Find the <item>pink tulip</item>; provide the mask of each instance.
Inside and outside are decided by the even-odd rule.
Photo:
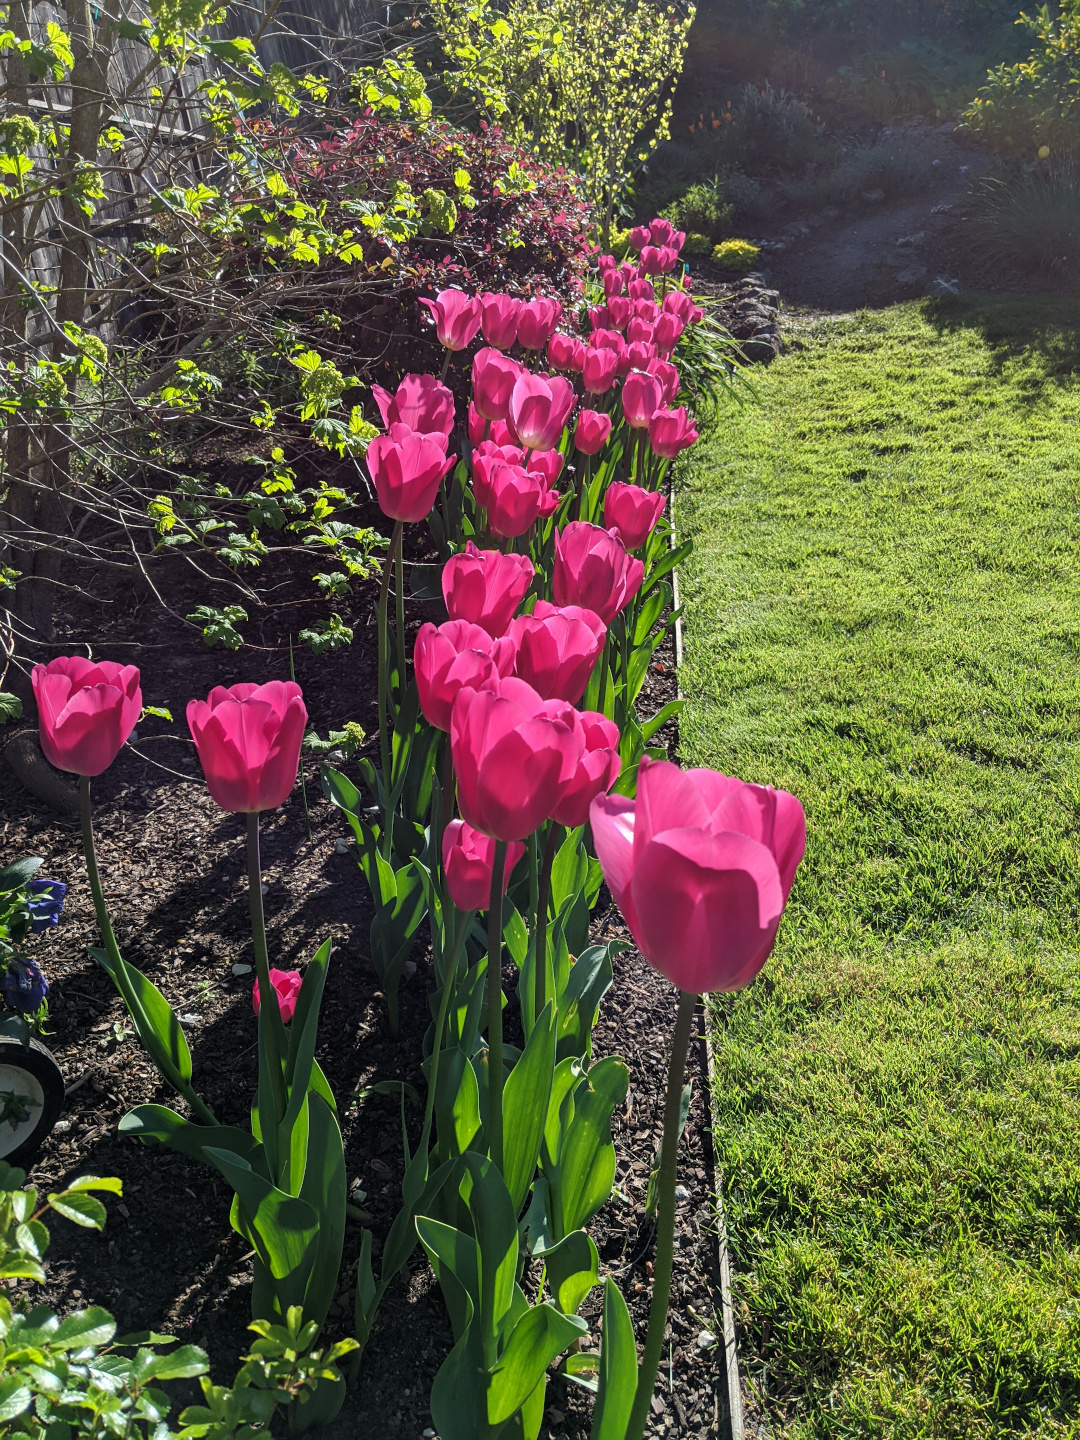
[[[662,305],[663,311],[677,316],[685,322],[689,320],[689,316],[694,307],[691,296],[684,290],[673,289],[665,295]]]
[[[651,234],[649,228],[644,226],[637,226],[632,229],[630,234],[629,241],[631,247],[636,253],[641,253],[645,246],[649,245],[651,240]]]
[[[587,345],[589,349],[609,349],[620,354],[625,348],[625,339],[617,330],[600,329],[592,332],[588,338]]]
[[[560,607],[575,605],[594,611],[607,626],[637,594],[645,574],[642,560],[629,558],[621,538],[597,526],[577,520],[566,525],[555,537],[555,554],[552,585],[555,602]]]
[[[509,413],[509,402],[516,381],[522,372],[520,364],[495,348],[481,348],[473,358],[472,372],[473,403],[479,415],[488,421],[505,421]]]
[[[699,306],[694,306],[688,316],[688,323],[695,325],[700,324],[704,318],[704,309]]]
[[[626,327],[632,316],[632,303],[626,296],[616,296],[610,299],[607,306],[608,316],[611,327],[620,331]]]
[[[628,344],[644,343],[648,344],[654,342],[654,328],[652,323],[636,315],[630,319],[626,329],[626,337]]]
[[[440,432],[421,434],[400,423],[393,423],[388,435],[378,436],[369,443],[365,457],[381,509],[391,519],[412,522],[425,518],[431,509],[441,480],[454,463],[456,456],[446,456],[447,437]]]
[[[613,297],[621,295],[623,287],[623,278],[614,265],[614,261],[612,256],[612,266],[601,271],[601,277],[606,299],[609,304]]]
[[[523,534],[539,519],[552,513],[557,508],[560,497],[549,489],[542,471],[501,463],[494,466],[490,476],[491,499],[486,506],[489,527],[492,533],[504,538],[514,538]]]
[[[544,477],[545,484],[549,490],[556,484],[562,472],[564,464],[564,458],[560,451],[554,449],[545,451],[534,451],[529,453],[526,463],[526,470],[538,472]]]
[[[550,817],[558,823],[572,829],[585,824],[589,818],[591,802],[599,795],[605,795],[618,778],[622,767],[619,749],[620,737],[618,727],[604,716],[595,712],[583,711],[579,716],[585,747],[573,779],[563,792]]]
[[[582,370],[582,384],[587,394],[596,395],[605,393],[610,389],[616,378],[619,366],[619,354],[615,349],[599,349],[591,348],[586,350]]]
[[[568,371],[576,373],[581,371],[586,351],[583,342],[575,338],[556,332],[548,343],[547,357],[550,367],[557,371]]]
[[[523,304],[519,313],[518,330],[518,340],[525,350],[539,351],[544,347],[555,330],[562,315],[562,304],[558,301],[541,297]]]
[[[611,271],[617,271],[618,267],[618,263],[613,255],[609,254],[601,254],[598,258],[597,265],[601,274]]]
[[[678,393],[680,386],[680,380],[679,373],[676,367],[668,361],[657,358],[650,361],[646,371],[658,379],[662,387],[662,404],[667,407]]]
[[[455,818],[447,826],[443,834],[442,853],[444,873],[452,902],[461,910],[487,910],[490,906],[495,841],[464,821]],[[525,852],[525,846],[517,841],[508,845],[503,874],[502,895],[506,894],[512,871]]]
[[[575,775],[584,744],[579,730],[575,725],[575,711],[563,701],[544,701],[527,682],[512,677],[500,682],[497,691],[462,689],[455,700],[451,720],[451,744],[461,815],[472,827],[503,841],[523,840],[546,819]]]
[[[300,687],[293,682],[271,681],[260,685],[245,683],[211,689],[205,701],[191,700],[186,707],[186,716],[212,799],[223,809],[236,813],[261,812],[284,804],[295,783],[307,714]]]
[[[682,772],[676,765],[645,759],[639,767],[636,801],[622,796],[598,797],[589,808],[594,841],[606,881],[644,957],[682,990],[694,993],[737,990],[751,983],[768,958],[805,844],[805,820],[801,805],[792,794],[743,782],[704,768]]]
[[[445,289],[433,300],[421,297],[420,302],[430,310],[436,321],[436,334],[440,344],[450,351],[459,351],[465,349],[475,337],[480,327],[482,311],[480,298],[473,296],[468,296],[458,289]]]
[[[483,628],[492,638],[505,635],[515,612],[527,593],[535,575],[533,564],[527,556],[514,554],[505,555],[495,550],[480,550],[470,539],[462,551],[450,558],[443,567],[441,584],[444,600],[451,619],[468,621]]]
[[[269,977],[277,998],[282,1023],[288,1024],[293,1019],[302,983],[302,975],[296,970],[286,971],[270,968]],[[260,1005],[260,993],[258,980],[255,980],[252,991],[252,1003],[255,1014],[259,1015]]]
[[[654,453],[664,459],[673,459],[683,450],[697,442],[698,434],[685,408],[674,410],[658,409],[649,421],[649,441]]]
[[[664,509],[665,498],[662,493],[649,491],[635,485],[616,482],[608,487],[604,502],[604,524],[607,529],[616,531],[629,552],[643,545],[655,527]]]
[[[670,245],[676,232],[674,225],[667,219],[659,217],[651,222],[648,228],[652,245],[658,247]]]
[[[143,709],[139,668],[110,661],[93,662],[80,656],[64,656],[34,667],[30,676],[38,710],[40,746],[47,761],[56,768],[72,773],[92,777],[99,775],[113,763],[137,723]]]
[[[588,455],[596,455],[604,447],[611,433],[612,421],[609,415],[589,409],[583,409],[579,412],[574,439],[575,447],[582,453]]]
[[[510,445],[500,446],[490,441],[483,441],[473,450],[472,463],[474,497],[479,507],[488,510],[493,502],[495,493],[493,479],[496,468],[506,465],[524,466],[525,453],[521,448]]]
[[[626,377],[622,389],[622,401],[625,418],[630,426],[635,429],[643,429],[647,427],[652,417],[660,407],[662,396],[662,387],[660,381],[650,374],[635,371]]]
[[[645,246],[641,253],[641,264],[647,275],[668,274],[674,267],[678,258],[678,253],[670,247]]]
[[[449,437],[453,430],[455,415],[455,407],[452,392],[432,374],[409,374],[404,377],[393,395],[382,386],[372,385],[372,391],[384,424],[389,429],[394,423],[399,423],[420,434],[440,433]]]
[[[655,342],[661,354],[670,354],[681,336],[685,327],[685,323],[680,317],[668,312],[661,315],[655,324],[653,333]]]
[[[628,261],[624,261],[619,268],[619,272],[623,279],[626,292],[631,298],[635,298],[634,293],[631,286],[641,280],[638,267]]]
[[[481,312],[481,331],[488,345],[500,350],[509,350],[517,340],[518,322],[522,302],[517,298],[504,294],[494,294],[489,292],[480,296]]]
[[[515,645],[514,674],[526,681],[545,699],[560,699],[575,705],[583,694],[606,641],[607,627],[595,613],[577,606],[557,607],[539,600],[532,614],[517,617],[511,625],[507,636]]]
[[[605,305],[593,307],[588,312],[591,330],[610,328],[611,324],[609,308]]]
[[[421,626],[414,646],[414,669],[421,711],[427,721],[437,729],[448,733],[453,702],[462,686],[481,689],[501,673],[510,673],[514,662],[514,646],[503,640],[495,640],[481,627],[462,620],[451,620],[438,627],[429,622]]]
[[[658,356],[657,346],[653,343],[638,341],[628,347],[621,361],[620,369],[622,374],[627,374],[632,370],[639,370],[648,374],[648,368]]]
[[[655,289],[653,283],[645,278],[635,278],[628,283],[627,292],[629,297],[632,301],[647,300],[655,301]]]
[[[558,376],[546,378],[523,371],[515,384],[511,395],[509,420],[523,447],[527,449],[547,450],[557,446],[574,404],[574,389],[566,377]]]
[[[633,315],[647,322],[651,325],[655,323],[661,313],[661,308],[653,297],[648,298],[642,297],[631,302]]]

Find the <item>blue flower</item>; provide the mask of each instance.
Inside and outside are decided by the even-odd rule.
[[[30,880],[26,887],[29,897],[28,906],[31,916],[31,933],[38,933],[57,926],[60,914],[63,908],[68,886],[60,881],[44,878]]]
[[[13,957],[7,961],[7,969],[0,980],[0,992],[10,1008],[25,1014],[33,1014],[40,1008],[46,997],[50,987],[39,964],[24,957]]]

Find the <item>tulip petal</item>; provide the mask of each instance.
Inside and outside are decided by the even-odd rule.
[[[599,795],[592,801],[589,814],[595,848],[609,889],[632,933],[637,934],[637,920],[631,888],[634,862],[635,802],[632,798],[620,795]]]

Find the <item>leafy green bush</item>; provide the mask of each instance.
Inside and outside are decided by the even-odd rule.
[[[712,179],[692,183],[661,210],[662,215],[688,234],[703,236],[714,242],[730,235],[737,224],[757,218],[760,212],[761,186],[730,165],[714,175]]]
[[[1022,12],[1016,24],[1031,37],[1030,57],[1020,63],[996,67],[962,116],[965,126],[1001,155],[1033,154],[1041,147],[1048,146],[1051,154],[1080,158],[1080,0],[1062,0],[1056,14],[1044,6],[1033,16]]]
[[[855,202],[875,191],[883,192],[886,198],[917,195],[929,187],[933,179],[933,157],[924,143],[911,134],[882,134],[874,144],[849,150],[829,173],[813,181],[792,184],[787,187],[788,198],[799,203],[819,204]]]
[[[1080,255],[1080,167],[1070,158],[1017,169],[1003,175],[981,177],[976,184],[966,226],[973,249],[985,260],[1010,262],[1030,271],[1038,271],[1071,278],[1075,276]]]
[[[763,87],[751,84],[744,86],[734,101],[718,112],[702,113],[691,127],[691,140],[700,157],[700,168],[719,170],[736,166],[748,175],[791,174],[827,158],[829,151],[824,125],[807,104],[794,93],[766,83]]]
[[[713,262],[722,268],[742,272],[750,271],[760,255],[760,248],[749,241],[738,239],[728,239],[716,245],[712,253]]]
[[[825,82],[828,96],[885,125],[921,116],[942,118],[954,114],[973,97],[983,67],[969,56],[920,36],[902,41],[896,49],[867,51],[854,57]]]

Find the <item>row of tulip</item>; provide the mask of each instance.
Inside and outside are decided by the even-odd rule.
[[[406,1155],[401,1210],[384,1241],[377,1280],[365,1231],[356,1278],[356,1338],[365,1345],[386,1288],[420,1242],[444,1291],[455,1342],[432,1387],[431,1414],[442,1440],[538,1435],[550,1365],[596,1392],[591,1440],[640,1440],[646,1424],[667,1314],[683,1072],[697,995],[747,985],[767,959],[804,845],[803,811],[794,797],[707,771],[682,772],[649,743],[679,703],[643,718],[636,705],[651,658],[672,620],[671,570],[685,552],[672,548],[662,487],[670,460],[697,439],[689,414],[675,408],[681,328],[699,319],[685,285],[669,282],[682,237],[661,220],[631,237],[641,261],[620,267],[603,256],[587,335],[564,333],[559,303],[445,291],[429,304],[449,360],[481,335],[468,414],[458,428],[452,392],[435,376],[406,376],[395,393],[375,391],[387,433],[371,442],[367,463],[377,499],[395,528],[378,598],[378,758],[359,761],[376,809],[346,774],[325,766],[322,786],[350,823],[375,907],[369,946],[396,1029],[398,980],[426,919],[437,988],[425,1044],[427,1095],[419,1140]],[[35,671],[43,750],[52,763],[80,775],[87,865],[104,944],[95,954],[123,995],[142,1041],[195,1118],[163,1106],[140,1106],[122,1121],[123,1132],[203,1158],[235,1188],[231,1221],[255,1249],[254,1315],[277,1319],[298,1303],[321,1326],[337,1284],[345,1222],[345,1168],[333,1094],[313,1056],[328,945],[298,975],[271,971],[262,914],[258,812],[283,803],[295,780],[306,714],[298,686],[283,682],[215,689],[187,715],[214,801],[247,817],[260,1062],[252,1131],[220,1125],[194,1088],[184,1033],[163,995],[119,955],[94,861],[88,780],[112,762],[140,713],[137,670],[67,658]],[[604,879],[642,954],[680,989],[665,1108],[654,1285],[648,1335],[640,1361],[626,1304],[611,1278],[604,1279],[602,1346],[598,1355],[580,1349],[588,1328],[578,1312],[601,1275],[588,1224],[610,1195],[616,1169],[610,1116],[626,1095],[627,1067],[615,1057],[593,1058],[592,1032],[620,944],[590,945],[589,918]],[[426,520],[443,556],[439,588],[449,619],[421,625],[407,657],[403,527]],[[504,963],[514,967],[524,1047],[503,1042]],[[297,1431],[335,1412],[342,1387],[328,1383],[290,1421]],[[533,1301],[521,1287],[528,1256],[542,1267]],[[450,454],[455,434],[467,459]]]

